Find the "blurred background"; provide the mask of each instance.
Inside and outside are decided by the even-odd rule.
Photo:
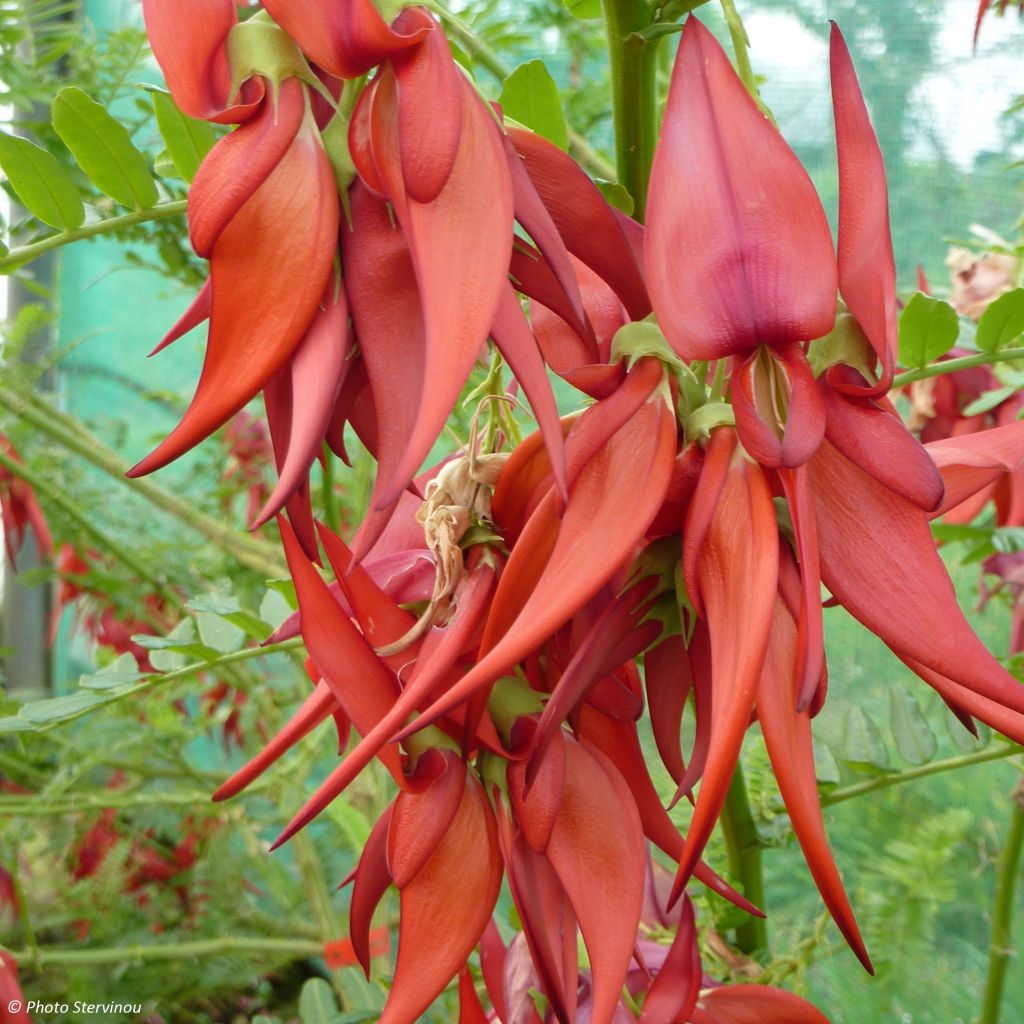
[[[55,546],[49,555],[32,532],[4,572],[0,725],[0,944],[17,952],[24,992],[34,998],[124,999],[145,1008],[104,1019],[188,1021],[315,1020],[309,979],[329,984],[332,1020],[374,1020],[385,989],[363,979],[344,943],[347,893],[336,891],[388,797],[385,781],[371,773],[288,847],[268,857],[267,842],[332,763],[338,745],[325,728],[246,796],[221,807],[208,794],[281,723],[309,687],[295,646],[259,658],[246,654],[289,614],[292,597],[274,544],[245,534],[246,513],[266,490],[267,435],[258,408],[241,415],[214,441],[140,486],[120,477],[179,418],[201,364],[204,334],[196,331],[150,361],[146,356],[196,292],[204,276],[177,217],[140,223],[60,250],[6,279],[0,428],[32,469]],[[867,979],[830,924],[791,838],[759,744],[748,744],[747,777],[763,840],[775,977],[799,987],[837,1023],[968,1024],[978,1013],[988,960],[995,873],[1022,767],[985,733],[977,741],[871,636],[836,610],[827,615],[831,698],[820,720],[819,771],[832,841],[879,972]],[[807,167],[832,217],[838,192],[827,73],[828,19],[839,21],[851,46],[887,163],[897,264],[904,294],[922,288],[955,302],[967,323],[1019,276],[1024,179],[1024,21],[989,14],[974,47],[976,2],[966,0],[739,0],[764,101]],[[61,86],[78,85],[123,122],[155,171],[163,203],[181,202],[187,184],[168,169],[152,96],[139,83],[159,84],[134,0],[1,0],[0,77],[7,128],[58,153],[48,103]],[[504,75],[525,61],[542,58],[558,85],[568,123],[606,156],[610,148],[610,111],[600,21],[575,18],[559,0],[463,0],[453,5],[469,36],[453,35],[482,89],[497,99]],[[352,470],[326,474],[314,485],[340,525],[358,520],[372,481],[372,465],[355,445]],[[946,551],[965,606],[977,606],[981,561],[997,551],[984,523],[979,534],[949,535]],[[990,649],[1011,658],[1014,589],[1005,587],[972,618]],[[1002,1020],[1024,1021],[1024,965],[1011,958]],[[27,219],[8,189],[4,210],[12,242],[24,244]],[[728,909],[703,897],[705,917],[723,934],[737,926]],[[995,283],[966,298],[963,273],[976,274],[979,259]],[[393,904],[382,915],[381,952],[393,947]],[[698,12],[729,43],[717,5]],[[970,766],[928,775],[929,768],[959,757]],[[666,84],[675,36],[662,43]],[[117,212],[99,196],[89,216]],[[454,1020],[448,1003],[432,1019]],[[150,672],[182,673],[155,683]]]

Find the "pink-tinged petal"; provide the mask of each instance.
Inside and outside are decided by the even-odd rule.
[[[758,689],[756,709],[771,763],[787,812],[811,873],[829,911],[857,957],[869,973],[874,972],[830,850],[821,814],[814,763],[810,714],[806,711],[798,712],[795,707],[793,682],[797,653],[797,626],[783,602],[776,600],[770,640]]]
[[[372,0],[303,0],[302,4],[289,0],[266,0],[263,6],[278,25],[287,32],[314,63],[338,78],[349,79],[361,76],[382,62],[419,43],[433,28],[420,19],[408,26],[409,32],[397,30],[386,23]]]
[[[177,427],[152,453],[128,473],[138,477],[160,468],[200,442],[251,400],[292,354],[311,322],[330,275],[338,237],[339,201],[333,173],[308,110],[304,123],[279,164],[218,236],[211,254],[212,311],[206,357],[194,399]]]
[[[639,1024],[673,1024],[688,1020],[697,1000],[702,980],[702,972],[693,905],[688,897],[684,897],[680,923],[665,961],[655,978],[645,998]]]
[[[646,857],[641,823],[628,788],[614,766],[595,749],[566,738],[567,765],[562,804],[546,854],[562,884],[577,917],[593,970],[592,1024],[608,1024],[613,1019],[633,954],[643,901]]]
[[[559,1021],[571,1021],[575,1017],[578,982],[576,918],[562,883],[548,859],[535,853],[520,832],[511,835],[512,825],[504,814],[501,819],[502,844],[511,894],[523,927],[523,932],[539,986],[549,1001]],[[508,975],[518,964],[516,940],[512,941],[506,961],[506,1002],[510,1020],[533,1022],[529,1014],[534,1005],[520,999],[518,979]]]
[[[760,985],[729,985],[709,990],[700,997],[700,1004],[707,1012],[712,1024],[829,1024],[828,1019],[810,1003],[789,992]]]
[[[567,500],[567,491],[564,440],[558,410],[544,364],[537,346],[537,342],[514,291],[506,282],[503,288],[491,334],[498,348],[529,401],[550,455],[554,477],[563,498]]]
[[[221,801],[237,795],[318,725],[326,719],[337,707],[337,702],[328,684],[321,681],[289,720],[255,757],[223,783],[213,794],[213,801]]]
[[[825,433],[825,410],[817,384],[801,345],[793,344],[775,351],[761,346],[737,367],[731,378],[731,394],[738,432],[746,450],[761,465],[772,468],[801,466],[814,454]]]
[[[389,506],[417,472],[441,431],[486,341],[505,286],[513,221],[512,193],[501,135],[491,113],[471,85],[460,75],[463,126],[453,172],[436,200],[425,204],[406,196],[401,180],[393,108],[380,93],[374,105],[375,126],[374,147],[377,163],[409,247],[422,305],[425,337],[423,379],[431,383],[421,394],[412,431],[403,458],[374,504],[377,509]],[[386,77],[379,90],[388,88]]]
[[[575,476],[572,435],[568,447],[570,499],[558,526],[553,495],[541,502],[509,560],[498,587],[481,646],[482,655],[476,666],[419,718],[411,730],[426,725],[493,682],[547,639],[600,591],[631,556],[662,501],[672,469],[676,445],[676,422],[659,390],[654,392],[620,430],[605,443]],[[543,543],[537,545],[526,543],[534,523]],[[651,369],[644,360],[632,372],[641,377]],[[608,495],[630,496],[630,501],[607,501]],[[552,524],[557,525],[557,538],[552,542]],[[545,550],[551,553],[545,564],[542,559]],[[588,412],[599,413],[600,405]]]
[[[683,838],[667,813],[650,777],[637,733],[635,723],[615,720],[590,707],[583,707],[579,727],[580,737],[599,750],[615,767],[627,784],[640,816],[644,833],[648,839],[676,861],[682,856]],[[742,910],[755,916],[764,917],[763,912],[738,893],[701,860],[694,869],[694,877]]]
[[[795,693],[797,710],[802,711],[809,707],[820,684],[825,666],[823,617],[822,613],[820,556],[815,515],[809,488],[806,469],[802,467],[795,470],[782,470],[779,474],[788,504],[795,537],[796,551],[799,562],[800,601],[795,616],[798,622],[798,650],[795,669]]]
[[[464,965],[489,921],[499,893],[502,876],[502,864],[494,815],[480,782],[469,775],[456,816],[428,860],[401,892],[398,953],[394,981],[379,1024],[416,1024],[421,1015]]]
[[[503,140],[509,168],[510,180],[513,190],[515,218],[533,241],[543,258],[542,262],[549,270],[569,310],[573,324],[583,329],[586,318],[579,286],[571,257],[556,224],[544,204],[518,153],[507,136]],[[516,252],[522,242],[517,239]]]
[[[267,395],[272,389],[285,391],[290,397],[290,421],[283,452],[278,452],[278,441],[275,437],[275,454],[278,464],[278,481],[251,528],[256,529],[278,512],[288,498],[308,480],[309,471],[320,452],[341,385],[352,345],[352,338],[348,323],[348,309],[344,291],[330,281],[322,304],[305,336],[286,365],[267,385]]]
[[[467,773],[465,764],[453,753],[430,750],[418,759],[416,771],[418,775],[426,772],[432,779],[423,791],[402,791],[395,801],[388,837],[388,866],[394,884],[401,890],[413,880],[429,859],[452,823],[461,804],[466,786]]]
[[[881,369],[878,384],[870,388],[859,385],[836,385],[851,393],[884,394],[891,386],[897,348],[896,303],[896,276],[890,231],[888,199],[884,162],[847,47],[837,24],[831,24],[830,61],[839,173],[838,268],[840,291],[853,317],[857,320],[878,357]]]
[[[818,382],[827,414],[826,438],[840,451],[864,471],[893,491],[927,511],[933,511],[943,499],[943,480],[923,447],[909,431],[894,410],[887,409],[869,398],[843,395],[837,391],[831,373],[828,380],[823,379]],[[845,373],[840,379],[848,380],[854,375]]]
[[[290,79],[282,84],[277,104],[265,104],[260,115],[219,140],[203,162],[189,191],[189,228],[190,240],[197,255],[209,258],[219,237],[284,158],[300,130],[307,107],[306,90],[298,80]]]
[[[406,8],[395,21],[394,28],[410,36],[421,29],[427,32],[419,45],[405,50],[393,59],[398,85],[398,120],[402,173],[406,191],[411,199],[421,203],[431,203],[438,197],[451,175],[459,149],[462,121],[461,71],[455,65],[445,34],[440,31],[424,8]]]
[[[647,279],[658,322],[673,348],[685,359],[713,359],[751,351],[759,344],[780,346],[825,336],[834,325],[837,285],[835,258],[828,222],[809,177],[788,145],[758,108],[716,40],[693,15],[684,27],[651,176],[645,247]]]
[[[508,136],[524,163],[526,170],[571,253],[589,267],[613,289],[633,319],[643,319],[651,309],[643,274],[615,212],[591,180],[572,158],[556,145],[528,130],[509,125]]]
[[[723,805],[750,718],[770,632],[778,578],[778,535],[771,491],[762,470],[739,450],[734,453],[697,562],[697,580],[711,641],[712,678],[711,729],[708,757],[673,891],[673,900],[678,898],[708,840]]]
[[[655,579],[648,577],[612,601],[595,620],[555,685],[540,718],[533,742],[526,778],[531,785],[541,765],[549,744],[571,712],[596,684],[625,662],[630,662],[655,641],[662,630],[662,624],[656,620],[641,622],[650,609],[647,600],[655,584]]]
[[[182,315],[156,347],[151,351],[150,356],[155,355],[210,318],[211,306],[211,298],[212,294],[211,279],[207,280]]]
[[[349,915],[350,938],[358,960],[368,979],[370,974],[370,932],[373,915],[391,883],[386,854],[387,841],[394,804],[391,804],[374,825],[366,842],[355,872]]]
[[[226,52],[227,35],[238,20],[237,5],[231,0],[143,0],[143,11],[147,33],[154,54],[177,106],[191,117],[229,122],[244,119],[262,98],[262,87],[246,99],[253,101],[229,110],[225,109],[234,97],[230,96],[231,79]]]
[[[942,515],[957,507],[1007,474],[1016,472],[1024,463],[1024,421],[1016,421],[1009,424],[974,433],[932,442],[924,446],[925,450],[940,472],[945,486],[945,495],[934,516]]]
[[[1024,713],[1024,688],[985,648],[963,615],[947,571],[935,546],[926,513],[864,473],[826,441],[808,466],[818,528],[823,582],[840,604],[900,656],[912,658],[966,688],[1018,712]]]
[[[670,775],[678,785],[686,768],[681,747],[681,724],[686,702],[693,685],[693,675],[688,653],[682,637],[678,634],[669,637],[646,654],[644,660],[644,677],[653,735],[661,758]]]

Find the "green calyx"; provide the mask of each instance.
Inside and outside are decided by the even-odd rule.
[[[710,401],[692,411],[685,420],[685,437],[687,441],[699,441],[709,438],[713,430],[721,426],[736,426],[735,414],[731,405],[722,401]]]
[[[404,739],[402,745],[409,757],[407,772],[411,772],[415,767],[416,762],[428,751],[432,749],[438,749],[449,750],[456,753],[461,753],[461,749],[457,741],[436,726],[430,725]]]
[[[819,377],[835,365],[848,365],[859,372],[867,381],[874,380],[876,356],[859,323],[841,304],[834,328],[829,334],[811,343],[808,352],[808,360],[815,377]]]
[[[226,45],[229,68],[231,72],[231,96],[236,95],[242,84],[250,77],[261,77],[270,83],[275,98],[282,82],[289,78],[297,78],[318,92],[334,106],[334,101],[329,92],[313,72],[297,44],[263,12],[237,24],[229,32]]]
[[[625,359],[629,368],[642,358],[651,357],[658,359],[678,385],[678,414],[683,420],[695,409],[707,401],[705,388],[689,365],[684,362],[671,347],[657,323],[653,313],[643,320],[625,324],[616,333],[613,339],[611,353],[612,362]]]
[[[509,744],[512,727],[519,718],[530,715],[538,715],[544,710],[541,696],[531,688],[523,677],[517,675],[500,678],[494,686],[488,699],[487,709],[503,741]]]

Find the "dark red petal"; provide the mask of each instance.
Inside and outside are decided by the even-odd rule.
[[[834,325],[837,285],[835,258],[828,222],[808,175],[784,140],[758,108],[717,41],[692,15],[684,28],[651,175],[645,246],[646,273],[658,321],[673,348],[685,359],[712,359],[753,350],[759,343],[778,346],[825,336]]]

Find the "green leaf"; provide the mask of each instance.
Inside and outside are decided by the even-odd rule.
[[[907,303],[899,319],[899,359],[904,366],[914,368],[926,366],[948,352],[956,342],[959,332],[959,320],[953,306],[917,291]]]
[[[986,309],[978,323],[976,338],[976,346],[983,351],[996,351],[1004,347],[1024,333],[1024,288],[1016,288],[992,302]]]
[[[216,133],[208,123],[188,117],[178,109],[168,92],[153,90],[152,95],[158,128],[167,148],[168,154],[179,175],[187,182],[191,183],[201,163],[216,141]]]
[[[951,711],[946,717],[947,730],[954,745],[960,750],[967,753],[976,752],[985,748],[991,740],[991,730],[983,723],[975,722],[978,733],[977,739],[960,721]]]
[[[820,786],[833,786],[838,784],[841,778],[838,764],[831,750],[822,743],[814,742],[813,747],[816,780]]]
[[[112,696],[83,690],[79,692],[55,698],[31,702],[23,706],[19,712],[19,717],[34,726],[53,724],[70,718],[85,710],[108,702]]]
[[[133,144],[127,130],[102,107],[77,87],[67,87],[59,91],[52,104],[52,118],[54,127],[84,172],[98,189],[116,201],[136,209],[150,208],[157,203],[159,195],[145,157]]]
[[[902,685],[896,685],[891,693],[890,704],[890,718],[893,736],[897,750],[902,758],[910,764],[919,765],[926,764],[934,758],[937,750],[937,741],[919,706],[913,696]]]
[[[564,6],[575,18],[583,20],[601,18],[603,13],[601,0],[563,0]]]
[[[125,653],[95,674],[83,674],[79,680],[79,686],[89,690],[115,690],[127,685],[137,682],[146,677],[139,669],[135,657],[129,653]]]
[[[876,775],[890,770],[888,753],[878,728],[858,705],[854,705],[847,712],[842,744],[841,759],[854,770],[862,773]]]
[[[984,393],[975,400],[969,403],[962,411],[962,415],[966,417],[977,415],[990,411],[1020,390],[1016,384],[1003,387],[991,390]]]
[[[155,669],[161,672],[173,671],[184,667],[190,661],[209,661],[219,657],[219,652],[195,639],[195,622],[191,619],[183,619],[166,637],[160,637],[147,635],[133,636],[132,640],[151,652],[150,661]]]
[[[499,101],[507,116],[519,122],[564,149],[568,149],[568,134],[557,86],[542,60],[536,59],[520,65],[505,79]]]
[[[336,1024],[340,1011],[333,991],[329,983],[321,978],[310,978],[302,987],[299,1000],[299,1012],[302,1024]]]
[[[204,613],[221,618],[247,635],[263,641],[271,634],[272,628],[258,616],[242,609],[234,598],[221,595],[212,595],[193,599],[187,603],[187,607],[198,613]],[[200,635],[203,635],[203,618],[199,615]]]
[[[0,166],[21,203],[34,217],[52,227],[65,231],[77,229],[84,221],[85,209],[77,189],[58,161],[52,154],[27,140],[0,132]]]

